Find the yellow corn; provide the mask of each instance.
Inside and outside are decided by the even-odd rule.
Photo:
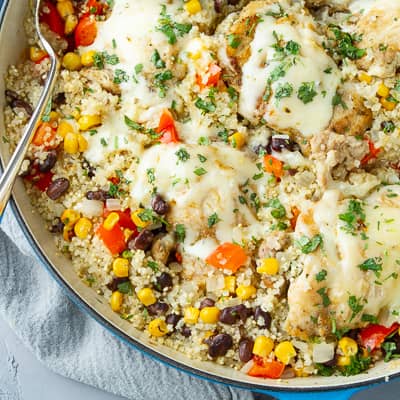
[[[103,223],[103,226],[106,230],[111,231],[119,221],[120,218],[117,212],[111,212],[106,218]]]
[[[252,297],[256,294],[256,289],[254,286],[250,285],[241,285],[237,287],[236,292],[237,296],[242,300],[246,300]]]
[[[60,115],[59,113],[55,111],[51,111],[49,116],[50,118],[50,122],[55,122],[59,119]]]
[[[195,60],[199,59],[202,55],[205,49],[202,40],[198,38],[197,38],[192,41],[191,42],[190,50],[188,52],[188,57],[194,60]]]
[[[137,294],[138,299],[142,302],[141,303],[147,306],[154,304],[157,300],[152,289],[148,288],[144,288],[140,290],[139,291]]]
[[[389,96],[390,91],[388,87],[385,84],[381,83],[378,87],[377,91],[377,95],[385,98]]]
[[[129,273],[129,261],[126,259],[118,257],[113,262],[112,268],[113,266],[113,272],[117,278],[118,277],[122,278],[124,277],[128,277]]]
[[[65,0],[63,1],[59,1],[56,6],[59,14],[63,19],[66,19],[67,16],[74,14],[74,8],[72,2],[69,0]]]
[[[57,132],[58,135],[64,139],[67,134],[68,133],[74,133],[74,129],[72,125],[68,122],[66,120],[62,120],[58,125]]]
[[[232,294],[235,293],[236,285],[236,277],[234,276],[225,276],[224,279],[224,290],[225,290]]]
[[[199,0],[190,0],[185,4],[185,8],[188,13],[192,15],[197,13],[201,11],[203,9]]]
[[[341,367],[350,365],[351,361],[351,358],[348,356],[339,356],[337,359],[337,365]]]
[[[101,124],[101,119],[100,115],[92,114],[94,115],[84,115],[79,118],[78,123],[79,127],[81,131],[86,131],[92,128]]]
[[[286,365],[289,364],[290,360],[295,356],[296,356],[296,351],[291,342],[287,341],[286,341],[279,343],[276,347],[274,352],[279,361],[280,361]]]
[[[371,76],[364,72],[362,72],[358,75],[358,79],[362,82],[364,82],[368,84],[371,84],[373,79],[372,76]]]
[[[73,52],[69,52],[64,55],[62,62],[62,65],[68,70],[72,71],[76,71],[80,69],[82,67],[81,60],[79,55]]]
[[[294,368],[295,375],[298,377],[308,377],[309,375],[309,373],[304,370],[306,369],[302,368]]]
[[[235,133],[228,137],[228,139],[232,147],[239,149],[242,148],[245,143],[245,137],[242,133],[238,132]]]
[[[65,209],[61,216],[61,220],[66,227],[71,228],[72,228],[79,219],[80,218],[80,214],[77,212],[71,209]]]
[[[87,150],[88,148],[88,143],[84,136],[83,136],[80,134],[77,135],[78,146],[79,152],[83,152]]]
[[[29,56],[30,60],[34,62],[38,62],[44,58],[48,54],[45,51],[37,47],[30,47],[29,52]]]
[[[115,312],[119,312],[121,308],[123,301],[123,295],[121,292],[117,291],[116,291],[112,293],[110,300],[111,309]]]
[[[72,116],[75,120],[79,120],[79,119],[81,116],[79,109],[78,110],[77,108],[73,110],[71,114]]]
[[[94,61],[94,56],[96,55],[96,51],[92,50],[86,52],[81,55],[81,62],[83,66],[88,67],[93,65]]]
[[[200,310],[200,318],[204,323],[213,324],[218,322],[218,318],[220,313],[220,310],[216,307],[212,306],[214,307],[205,307]]]
[[[78,23],[78,18],[76,15],[70,14],[72,15],[68,15],[65,20],[65,24],[64,31],[65,35],[69,35],[73,33]]]
[[[261,265],[257,268],[257,272],[261,274],[264,274],[275,275],[278,273],[279,269],[279,263],[277,259],[275,258],[265,258],[267,259],[263,259]]]
[[[125,242],[129,242],[128,241],[132,235],[133,233],[133,231],[127,228],[126,227],[123,231]]]
[[[194,307],[186,307],[184,311],[184,319],[185,323],[190,324],[196,324],[198,320],[200,312],[200,310]]]
[[[387,110],[389,111],[393,111],[395,108],[397,104],[396,102],[388,101],[387,99],[383,98],[381,98],[380,101],[381,105]]]
[[[274,347],[274,343],[272,339],[268,337],[264,336],[260,336],[256,337],[255,342],[254,340],[253,351],[252,349],[253,354],[263,357],[265,357],[269,355],[272,351]]]
[[[144,221],[140,218],[140,214],[145,210],[141,208],[131,213],[131,218],[135,225],[140,228],[143,228],[149,225],[150,221]]]
[[[75,154],[79,152],[78,134],[70,132],[68,133],[67,133],[64,139],[64,151],[69,154]]]
[[[82,217],[76,223],[74,227],[74,231],[76,236],[81,239],[85,239],[89,234],[92,228],[92,224],[90,220],[88,218]]]
[[[353,356],[357,354],[358,350],[358,346],[356,341],[351,338],[348,337],[344,337],[340,339],[338,343],[338,347],[341,351],[344,356]]]
[[[151,321],[148,326],[148,330],[151,335],[155,337],[161,337],[168,333],[168,329],[166,324],[164,320],[158,318]]]

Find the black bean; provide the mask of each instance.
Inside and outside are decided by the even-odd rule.
[[[86,197],[88,200],[92,200],[105,201],[110,197],[106,191],[102,190],[99,190],[95,191],[89,191],[86,193]]]
[[[264,154],[267,154],[268,152],[267,147],[268,149],[268,145],[265,145],[259,144],[253,147],[253,152],[258,155],[260,156]]]
[[[168,304],[158,301],[157,302],[147,307],[148,313],[151,315],[155,315],[159,316],[164,314],[168,311],[169,307]]]
[[[205,342],[209,346],[208,353],[211,357],[215,357],[224,356],[227,352],[233,346],[233,342],[232,338],[229,334],[223,333],[219,334],[217,334],[212,336],[208,338]]]
[[[352,329],[348,331],[345,336],[349,337],[354,340],[357,341],[358,337],[359,329]]]
[[[269,329],[271,325],[271,321],[272,319],[270,313],[262,310],[261,306],[257,306],[254,311],[254,318],[259,327]]]
[[[51,150],[53,151],[48,152],[46,157],[44,161],[39,162],[38,167],[40,172],[45,173],[50,171],[54,166],[57,160],[57,153],[55,150]]]
[[[169,206],[167,202],[158,194],[156,194],[152,199],[151,203],[152,207],[152,208],[157,214],[161,215],[165,215],[169,210]]]
[[[158,277],[157,278],[155,287],[160,291],[162,291],[166,288],[169,288],[173,286],[173,281],[171,275],[166,272],[162,272],[160,276]]]
[[[9,103],[12,108],[23,108],[29,117],[30,116],[34,113],[33,112],[31,105],[26,101],[22,99],[21,98],[17,93],[11,90],[6,90],[5,92],[7,99]]]
[[[53,99],[53,104],[58,106],[62,105],[66,103],[66,97],[64,92],[59,92]]]
[[[236,323],[240,321],[245,322],[248,317],[252,314],[252,310],[248,308],[242,304],[239,305],[230,307],[227,307],[221,310],[221,312],[219,316],[219,321],[223,323],[231,325]]]
[[[128,242],[128,248],[132,250],[141,250],[145,251],[151,247],[153,241],[155,236],[153,232],[149,230],[145,229],[143,229],[136,238],[133,239]]]
[[[191,335],[191,330],[188,326],[184,325],[181,330],[180,333],[185,337],[190,337]]]
[[[93,178],[95,175],[96,168],[91,165],[87,160],[85,160],[82,162],[82,166],[86,173],[89,178]]]
[[[107,283],[107,288],[113,292],[117,291],[118,289],[118,285],[122,284],[122,283],[130,281],[128,277],[117,278],[119,277],[114,277],[112,281],[108,285]]]
[[[243,362],[247,362],[251,360],[253,355],[252,352],[254,344],[253,340],[249,338],[240,339],[238,351],[239,353],[239,359]]]
[[[62,233],[64,228],[64,223],[59,219],[61,218],[56,218],[53,222],[52,226],[49,229],[50,232],[53,233]]]
[[[70,186],[70,181],[66,178],[58,178],[51,182],[46,192],[48,197],[53,200],[56,200],[66,193]]]
[[[322,364],[325,366],[330,367],[335,367],[337,364],[338,355],[336,353],[333,358],[330,360]]]
[[[214,8],[216,13],[221,13],[222,11],[223,6],[225,2],[224,0],[214,0]]]
[[[272,136],[269,140],[269,142],[267,146],[267,152],[270,153],[273,151],[278,152],[280,152],[285,149],[292,152],[300,150],[300,148],[298,144],[289,138],[280,137]]]
[[[228,4],[231,5],[238,5],[240,1],[241,0],[228,0]]]
[[[199,307],[200,310],[206,307],[213,307],[215,305],[215,301],[209,298],[206,298],[202,300]]]
[[[172,313],[166,316],[166,323],[172,325],[174,329],[179,321],[182,317],[179,315]]]

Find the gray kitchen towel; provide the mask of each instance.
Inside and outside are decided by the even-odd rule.
[[[234,389],[195,378],[175,369],[161,364],[122,343],[91,318],[83,314],[64,294],[62,290],[35,258],[32,250],[8,207],[1,226],[0,235],[0,281],[2,285],[0,292],[0,315],[5,319],[25,345],[50,369],[69,378],[97,387],[109,392],[137,400],[179,400],[194,399],[199,400],[227,399],[250,400],[254,397],[250,392]]]

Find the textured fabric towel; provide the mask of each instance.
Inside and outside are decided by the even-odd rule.
[[[158,400],[179,400],[194,399],[198,400],[229,399],[252,400],[253,396],[250,392],[234,389],[195,378],[175,369],[161,364],[122,343],[91,318],[83,314],[64,294],[61,289],[37,261],[30,246],[16,222],[9,207],[1,224],[0,237],[0,280],[3,284],[0,293],[0,314],[6,320],[26,346],[49,368],[62,375],[131,399]]]

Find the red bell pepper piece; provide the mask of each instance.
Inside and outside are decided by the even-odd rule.
[[[100,238],[108,249],[114,255],[118,254],[125,250],[126,246],[124,235],[121,227],[118,222],[113,229],[109,230],[105,229],[101,224],[96,233]]]
[[[216,86],[218,83],[221,75],[222,69],[216,64],[210,64],[207,70],[207,71],[203,77],[197,73],[196,78],[196,82],[199,86],[202,91],[205,87]]]
[[[122,228],[126,228],[131,230],[133,231],[133,235],[136,236],[138,235],[137,227],[136,226],[133,222],[131,218],[131,211],[129,208],[123,211],[114,211],[106,209],[105,209],[103,213],[103,217],[105,218],[112,212],[116,212],[119,216],[119,224]]]
[[[381,150],[380,148],[376,148],[373,142],[369,139],[368,138],[369,152],[366,156],[365,154],[364,158],[361,160],[361,164],[364,165],[368,163],[369,161],[374,159],[377,158],[377,157]]]
[[[281,362],[272,360],[273,361],[264,361],[261,365],[255,362],[251,368],[247,373],[249,376],[256,377],[261,377],[266,378],[277,379],[281,377],[285,369],[285,365]]]
[[[81,18],[75,30],[75,44],[77,47],[82,46],[88,46],[92,44],[95,40],[97,36],[97,24],[95,18],[92,16],[85,16]]]
[[[370,351],[372,351],[380,347],[383,342],[384,342],[385,338],[394,332],[398,329],[400,325],[397,323],[393,323],[390,327],[386,327],[381,325],[376,324],[372,324],[360,330],[359,336],[361,344]]]
[[[247,259],[247,255],[241,246],[236,244],[227,242],[220,245],[206,258],[206,262],[216,268],[223,269],[227,269],[235,272],[242,266],[246,263]]]
[[[86,5],[88,12],[84,14],[84,16],[93,15],[102,15],[104,12],[104,8],[105,4],[98,0],[89,0]]]
[[[42,192],[45,192],[49,186],[52,181],[54,174],[50,172],[45,173],[37,172],[33,174],[25,177],[23,178],[31,182],[36,188]]]
[[[175,127],[175,122],[171,113],[168,109],[164,109],[162,113],[160,119],[158,127],[156,130],[157,133],[162,134],[160,138],[160,142],[165,143],[170,143],[174,142],[175,143],[179,142],[179,137]]]
[[[50,1],[43,2],[42,11],[40,15],[40,22],[44,23],[48,25],[50,30],[55,33],[64,38],[64,22],[57,10],[56,6]]]

